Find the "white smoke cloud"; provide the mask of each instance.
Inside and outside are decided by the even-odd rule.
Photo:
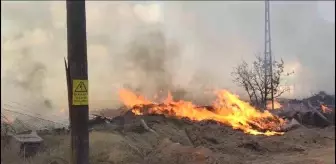
[[[90,93],[90,108],[98,108],[109,107],[118,103],[117,90],[127,84],[145,88],[149,90],[153,89],[153,81],[159,81],[165,83],[159,72],[155,71],[148,75],[137,66],[138,56],[131,56],[137,53],[141,56],[140,50],[131,47],[138,46],[153,47],[149,52],[143,53],[155,63],[161,60],[165,75],[175,85],[194,90],[200,85],[195,84],[195,78],[200,79],[205,83],[230,89],[237,93],[244,93],[232,81],[230,74],[232,68],[243,59],[251,62],[257,52],[263,52],[264,2],[135,2],[127,1],[123,2],[111,1],[100,2],[88,1],[87,6],[87,26]],[[17,2],[1,1],[2,64],[2,95],[9,99],[25,103],[38,102],[39,97],[50,100],[60,109],[66,108],[67,100],[64,66],[63,59],[66,55],[66,19],[65,2],[60,1],[28,2]],[[335,25],[321,18],[318,12],[318,8],[316,2],[272,2],[271,8],[273,51],[276,58],[283,58],[288,69],[295,69],[296,74],[289,85],[295,85],[295,91],[292,96],[306,96],[319,90],[334,92],[335,39],[334,35]],[[20,76],[31,73],[35,65],[43,65],[44,76],[33,80],[34,91],[16,85],[12,81]],[[29,60],[22,61],[25,54],[29,54]],[[163,34],[164,40],[156,41]],[[160,46],[165,48],[161,53]]]

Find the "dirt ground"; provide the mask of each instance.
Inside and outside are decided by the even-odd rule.
[[[335,163],[335,147],[334,142],[330,142],[331,145],[321,148],[317,148],[308,150],[304,153],[288,155],[282,155],[284,154],[277,155],[270,157],[267,159],[263,159],[251,162],[254,163],[267,164],[272,163],[276,163],[297,164],[330,164]]]
[[[90,163],[95,164],[198,164],[298,164],[327,164],[335,163],[335,127],[329,127],[324,129],[310,128],[303,127],[287,132],[281,136],[257,136],[249,135],[229,127],[210,122],[206,122],[194,123],[186,120],[170,119],[164,118],[160,116],[147,116],[143,118],[149,127],[155,131],[155,133],[146,130],[141,124],[140,118],[129,119],[121,129],[117,122],[107,126],[96,126],[90,134]],[[69,159],[69,135],[61,135],[50,134],[46,135],[41,135],[45,141],[45,146],[44,151],[33,158],[27,160],[26,163],[37,164],[45,164],[53,158]],[[2,161],[6,164],[22,163],[16,158],[12,151],[1,151]]]

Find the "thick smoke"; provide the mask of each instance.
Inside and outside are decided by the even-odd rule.
[[[8,106],[8,101],[10,101],[9,105],[12,103],[16,103],[23,101],[28,101],[23,98],[25,97],[34,98],[28,102],[30,102],[29,106],[33,108],[45,108],[43,111],[48,112],[52,108],[52,104],[50,100],[43,94],[45,78],[46,71],[46,67],[43,62],[34,61],[31,53],[27,49],[23,49],[22,53],[19,53],[15,61],[13,61],[12,66],[4,72],[4,76],[2,79],[2,91],[5,102]]]
[[[154,5],[150,2],[87,2],[87,25],[90,96],[90,109],[109,107],[119,104],[117,95],[118,89],[122,87],[128,87],[149,96],[161,93],[166,95],[166,90],[172,90],[181,97],[194,99],[203,94],[205,90],[213,88],[228,88],[237,93],[245,93],[232,83],[231,71],[242,59],[251,61],[257,52],[263,52],[264,12],[264,2],[158,2],[162,6]],[[67,97],[63,59],[66,55],[66,19],[65,2],[58,1],[48,2],[7,2],[1,2],[2,66],[1,72],[2,90],[2,96],[7,98],[3,102],[16,101],[27,105],[43,103],[56,110],[67,107]],[[334,92],[335,39],[334,35],[335,25],[324,20],[319,16],[316,2],[272,2],[271,11],[273,50],[276,59],[283,58],[288,70],[295,69],[295,77],[287,80],[297,88],[292,96],[298,97],[322,90]],[[45,110],[45,105],[40,105],[40,111]]]
[[[151,95],[156,93],[162,89],[171,89],[172,85],[172,79],[171,72],[167,69],[169,61],[172,59],[175,54],[167,51],[169,51],[169,47],[165,44],[165,37],[161,31],[153,31],[146,33],[135,36],[134,40],[128,44],[129,49],[128,49],[118,57],[113,64],[119,72],[125,72],[123,79],[130,79],[124,82],[125,86],[129,86],[129,87],[142,93],[147,93]]]

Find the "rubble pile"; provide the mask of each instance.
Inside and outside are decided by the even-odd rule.
[[[282,108],[272,112],[282,117],[289,119],[295,118],[299,123],[308,127],[318,127],[323,128],[331,125],[335,126],[335,108],[334,104],[335,102],[335,98],[333,95],[329,95],[323,92],[317,94],[305,99],[301,100],[283,100],[281,104],[282,104]]]
[[[311,148],[318,147],[324,144],[331,136],[334,140],[333,131],[326,133],[321,133],[322,129],[309,129],[302,127],[294,129],[290,129],[283,135],[270,136],[245,134],[243,131],[232,129],[232,127],[210,120],[197,122],[186,118],[182,118],[167,117],[163,115],[154,114],[142,115],[136,115],[129,111],[123,115],[113,118],[101,117],[97,116],[96,119],[99,120],[103,119],[105,123],[91,126],[93,132],[98,131],[116,133],[125,137],[137,153],[148,163],[165,163],[165,161],[176,163],[229,163],[233,161],[252,161],[262,157],[265,154],[269,155],[281,153],[287,153],[287,154],[303,152]],[[145,125],[141,122],[145,122]]]
[[[334,141],[334,128],[325,128],[331,127],[332,123],[328,115],[335,110],[331,107],[329,113],[324,112],[320,105],[331,106],[323,102],[317,105],[313,98],[294,102],[287,103],[279,110],[269,112],[286,120],[286,123],[277,131],[285,133],[277,133],[272,136],[254,134],[248,134],[242,129],[236,129],[228,124],[218,121],[210,119],[197,120],[186,117],[178,117],[178,111],[169,109],[173,108],[166,104],[153,104],[146,102],[142,105],[135,105],[129,109],[123,108],[124,112],[116,117],[105,117],[96,115],[95,119],[91,120],[91,125],[92,131],[107,131],[120,134],[129,139],[128,142],[134,144],[136,152],[144,152],[139,155],[145,159],[146,163],[156,163],[166,161],[177,163],[236,163],[256,160],[263,158],[266,153],[269,156],[281,154],[289,154],[300,153],[323,146],[331,140]],[[269,117],[256,121],[267,125],[264,130],[273,129],[272,125],[281,123],[276,121],[281,119],[273,119]],[[193,106],[193,109],[200,110],[207,110],[211,112],[216,112],[215,106]],[[251,127],[263,133],[263,130],[250,124]],[[268,120],[272,124],[267,124],[267,118]],[[190,113],[191,116],[196,113]],[[102,124],[94,124],[99,122]],[[171,161],[174,159],[178,161]]]

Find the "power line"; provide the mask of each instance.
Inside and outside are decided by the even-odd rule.
[[[7,104],[3,104],[3,105],[8,107],[11,108],[18,110],[20,110],[31,114],[38,115],[42,117],[46,117],[38,113],[35,113],[28,110],[30,109],[26,110],[25,110],[21,108],[20,108]],[[53,114],[49,114],[49,115],[57,117],[60,117],[57,115]],[[19,105],[21,104],[17,103]],[[20,105],[22,106],[24,106],[24,105]]]
[[[62,125],[67,126],[66,124],[54,121],[39,117],[30,115],[31,114],[27,114],[16,111],[11,110],[6,108],[2,108],[3,110],[18,114],[24,115],[30,117],[45,121],[52,122],[53,123]]]
[[[35,108],[29,105],[24,104],[12,101],[8,101],[8,102],[13,103],[22,107],[23,107],[28,109]],[[10,105],[7,103],[8,104],[5,103],[4,105],[7,105],[11,107],[15,107],[11,105]],[[20,109],[20,110],[25,111],[27,110]],[[29,112],[31,111],[26,111]],[[54,116],[56,116],[55,114]]]

